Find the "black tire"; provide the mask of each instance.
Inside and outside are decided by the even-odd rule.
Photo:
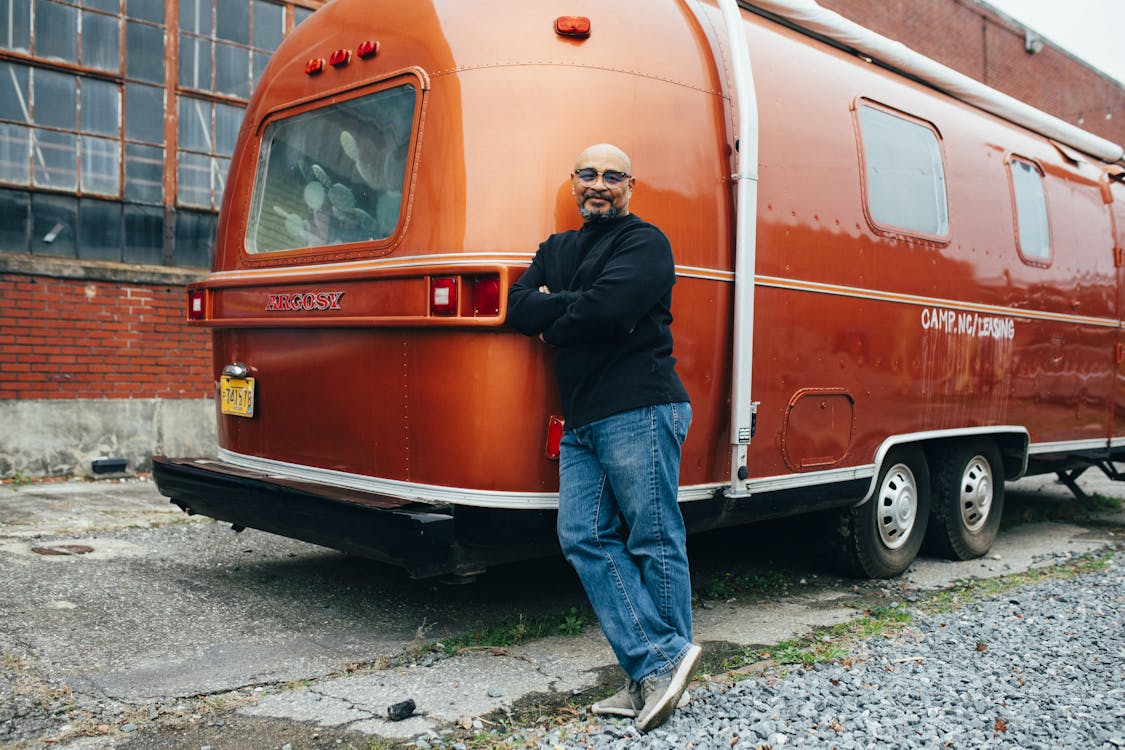
[[[944,447],[933,454],[933,476],[931,518],[925,546],[928,552],[950,559],[965,560],[981,557],[990,549],[997,535],[1002,514],[1004,497],[1004,469],[999,451],[993,441],[978,440]]]
[[[884,459],[873,496],[861,506],[839,512],[834,538],[838,561],[854,577],[887,578],[901,574],[911,565],[921,547],[930,515],[930,477],[925,455],[919,447],[907,446],[891,450]]]

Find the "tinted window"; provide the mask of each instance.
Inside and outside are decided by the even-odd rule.
[[[32,193],[32,217],[31,250],[33,254],[62,257],[76,257],[77,199],[72,196],[65,196],[46,193]]]
[[[146,146],[130,143],[125,145],[125,184],[124,195],[127,200],[160,205],[163,200],[163,171],[164,149],[159,147]]]
[[[949,230],[945,181],[940,148],[936,134],[932,128],[922,123],[868,106],[860,106],[859,113],[862,138],[868,211],[872,221],[881,228],[904,230],[908,233],[943,237]]]
[[[160,144],[164,142],[164,89],[138,84],[127,84],[125,93],[126,103],[125,135],[128,139]]]
[[[159,265],[163,263],[164,209],[124,204],[124,235],[123,258],[125,262]]]
[[[13,252],[28,252],[28,237],[30,213],[30,198],[27,192],[21,191],[0,189],[0,247]]]
[[[415,100],[415,88],[405,85],[269,123],[264,133],[248,228],[247,251],[258,252],[377,240],[391,236],[399,221]]]
[[[94,200],[84,198],[79,201],[79,239],[78,254],[80,258],[95,260],[121,261],[122,230],[121,225],[121,204],[117,202]]]
[[[1032,163],[1014,158],[1009,165],[1015,202],[1018,250],[1026,259],[1044,261],[1049,260],[1051,252],[1046,200],[1043,184],[1043,176],[1038,167]]]

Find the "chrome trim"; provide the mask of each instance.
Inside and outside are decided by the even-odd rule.
[[[558,493],[552,493],[486,491],[384,479],[242,454],[221,448],[217,451],[219,462],[280,478],[292,479],[345,488],[429,504],[532,510],[552,510],[558,507]],[[723,485],[717,483],[713,485],[700,485],[680,487],[678,497],[680,503],[711,498]]]
[[[1015,479],[1024,474],[1027,468],[1028,446],[1030,439],[1028,431],[1025,427],[1013,425],[1006,425],[923,431],[891,436],[885,439],[877,451],[874,465],[876,469],[867,493],[862,501],[856,505],[861,505],[870,500],[876,490],[876,481],[887,453],[896,446],[923,442],[931,440],[984,435],[1015,434],[1023,437],[1025,446],[1021,470],[1018,475],[1007,479]]]
[[[245,378],[249,373],[249,369],[246,364],[239,362],[235,362],[225,365],[221,374],[227,376],[234,378]]]
[[[1071,451],[1096,450],[1104,449],[1111,446],[1113,441],[1105,438],[1069,441],[1058,441],[1032,444],[1029,449],[1029,453],[1035,455],[1061,453]]]

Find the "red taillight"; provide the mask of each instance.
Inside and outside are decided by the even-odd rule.
[[[192,290],[188,292],[188,320],[203,320],[206,314],[205,303],[206,295],[205,290]]]
[[[329,56],[329,64],[335,67],[340,67],[346,65],[350,62],[351,54],[350,50],[344,49],[337,49]]]
[[[379,48],[379,42],[372,40],[367,40],[360,43],[357,49],[357,55],[362,59],[366,59],[374,57],[378,54]]]
[[[579,16],[561,16],[555,19],[555,30],[558,35],[567,37],[578,38],[586,38],[590,35],[591,29],[591,23],[589,17]]]
[[[550,416],[548,423],[548,428],[546,445],[545,450],[545,457],[550,460],[558,460],[560,455],[560,447],[564,429],[564,421],[561,417],[555,416]]]
[[[307,75],[313,75],[321,73],[324,69],[325,65],[325,60],[322,58],[313,58],[306,61],[305,71]]]
[[[500,307],[500,284],[498,275],[477,276],[472,279],[472,291],[473,313],[476,316],[498,315]]]
[[[436,277],[431,280],[430,305],[431,314],[444,316],[455,315],[458,311],[458,302],[457,281],[456,277]]]

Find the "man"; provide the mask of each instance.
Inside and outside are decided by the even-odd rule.
[[[536,335],[555,348],[555,368],[566,424],[561,444],[558,536],[564,553],[581,580],[605,634],[630,681],[621,692],[593,706],[593,712],[635,717],[642,732],[664,723],[676,707],[700,659],[700,648],[692,643],[690,584],[683,519],[677,501],[680,453],[692,416],[688,396],[673,367],[670,303],[675,270],[670,244],[661,231],[628,211],[635,183],[628,155],[611,144],[597,144],[580,153],[570,179],[578,209],[585,221],[583,228],[553,235],[541,244],[529,268],[510,290],[508,322],[526,335]]]

